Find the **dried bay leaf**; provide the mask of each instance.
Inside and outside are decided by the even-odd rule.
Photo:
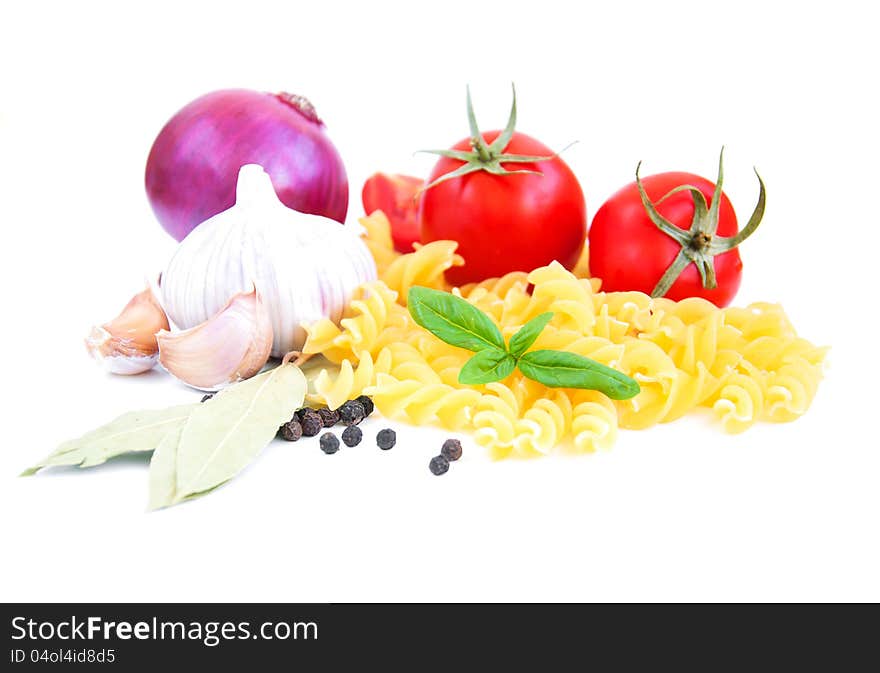
[[[149,509],[156,509],[167,506],[173,503],[176,492],[176,469],[177,451],[183,426],[167,433],[155,449],[151,458],[149,476]]]
[[[42,461],[22,473],[22,476],[29,476],[46,467],[59,466],[77,466],[84,468],[101,464],[110,458],[132,452],[142,452],[154,450],[169,431],[181,429],[191,413],[201,405],[197,404],[188,404],[157,410],[145,410],[126,413],[107,424],[96,429],[76,439],[62,443],[55,451]]]
[[[193,411],[181,431],[177,446],[170,438],[157,460],[155,467],[151,463],[151,490],[155,495],[155,502],[164,502],[171,487],[167,484],[161,485],[163,479],[175,479],[170,505],[213,489],[235,476],[275,437],[278,427],[291,418],[295,410],[302,406],[307,386],[305,377],[297,366],[287,363],[223,390]],[[167,464],[168,454],[176,448],[173,475]]]
[[[164,508],[181,501],[195,498],[206,494],[214,488],[189,495],[177,500],[176,481],[176,473],[177,451],[182,431],[182,427],[168,433],[154,450],[150,465],[149,482],[149,499],[148,510],[154,510]],[[223,482],[213,488],[221,486]]]

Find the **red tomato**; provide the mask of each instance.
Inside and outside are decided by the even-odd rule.
[[[639,291],[650,294],[683,247],[651,221],[641,200],[637,185],[634,181],[620,190],[607,200],[595,215],[589,231],[590,273],[602,280],[602,289],[608,291]],[[704,287],[700,273],[693,261],[687,265],[664,296],[677,301],[689,297],[702,297],[720,306],[728,306],[741,284],[742,264],[738,250],[734,248],[714,256],[714,265],[717,284],[715,288]],[[685,230],[690,228],[695,210],[692,193],[684,191],[674,195],[657,205],[657,201],[674,188],[684,185],[694,185],[705,197],[710,206],[715,184],[700,176],[683,172],[669,172],[642,178],[642,183],[648,197],[658,212],[678,228]],[[716,236],[734,236],[738,231],[737,218],[728,197],[722,192]]]
[[[410,176],[395,174],[387,174],[379,172],[374,174],[365,182],[362,192],[362,199],[365,212],[369,214],[376,210],[382,210],[389,219],[395,249],[404,253],[413,252],[412,244],[420,240],[420,235],[417,217],[418,203],[418,192],[424,184],[423,180]]]
[[[581,254],[586,234],[586,207],[581,187],[569,167],[558,157],[532,163],[501,162],[501,167],[510,171],[523,170],[540,171],[542,175],[523,174],[497,175],[481,170],[441,182],[423,192],[419,210],[422,243],[451,238],[459,243],[458,253],[466,260],[464,267],[451,267],[445,274],[450,283],[457,285],[499,276],[512,271],[528,271],[556,260],[571,270]],[[535,156],[552,156],[554,152],[538,141],[517,131],[504,149],[505,154]],[[430,175],[427,184],[465,165],[463,161],[441,156]],[[471,139],[467,138],[454,145],[453,150],[471,151]],[[486,144],[492,143],[501,131],[483,133]]]

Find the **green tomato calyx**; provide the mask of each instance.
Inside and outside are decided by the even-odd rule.
[[[478,171],[485,171],[494,175],[513,175],[520,174],[543,175],[540,171],[523,169],[519,170],[509,170],[503,167],[501,163],[535,163],[553,159],[559,155],[533,156],[504,153],[514,135],[517,115],[515,87],[512,83],[513,97],[511,111],[505,128],[492,143],[487,143],[479,129],[473,107],[469,87],[467,89],[467,113],[470,130],[470,141],[471,151],[451,150],[425,150],[421,151],[465,162],[462,166],[441,176],[424,187],[422,192],[443,182]]]
[[[671,190],[655,203],[651,202],[646,193],[639,174],[641,161],[636,168],[636,182],[641,200],[647,215],[659,230],[672,238],[682,247],[651,293],[652,298],[664,296],[687,266],[693,262],[699,271],[704,289],[713,289],[717,287],[714,260],[715,256],[732,250],[754,233],[761,221],[764,213],[766,197],[765,184],[755,168],[760,188],[757,204],[746,226],[734,236],[726,237],[717,235],[723,182],[723,146],[719,158],[718,175],[710,206],[701,190],[692,185],[682,185]],[[683,230],[662,216],[656,209],[667,198],[683,191],[690,192],[694,205],[694,215],[688,230]]]

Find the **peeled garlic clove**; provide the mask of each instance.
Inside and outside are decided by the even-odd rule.
[[[272,348],[273,332],[271,321],[260,295],[255,288],[250,291],[235,294],[219,312],[201,324],[186,330],[173,333],[163,330],[157,335],[160,362],[172,375],[191,386],[203,390],[216,390],[230,384],[250,377],[257,373],[268,360]]]
[[[169,328],[169,323],[165,314],[149,287],[132,298],[118,316],[104,325],[93,327],[85,340],[86,347],[89,353],[109,371],[116,374],[130,375],[144,372],[152,368],[158,360],[158,348],[156,333]]]

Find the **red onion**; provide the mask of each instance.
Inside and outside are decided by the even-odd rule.
[[[244,164],[259,164],[266,170],[281,201],[288,207],[305,213],[322,215],[344,224],[348,202],[348,182],[341,158],[324,131],[324,126],[311,103],[303,97],[285,93],[273,94],[240,89],[231,89],[209,93],[189,103],[168,121],[154,142],[147,161],[145,180],[148,199],[160,223],[175,239],[181,240],[197,225],[234,205],[238,171]]]

